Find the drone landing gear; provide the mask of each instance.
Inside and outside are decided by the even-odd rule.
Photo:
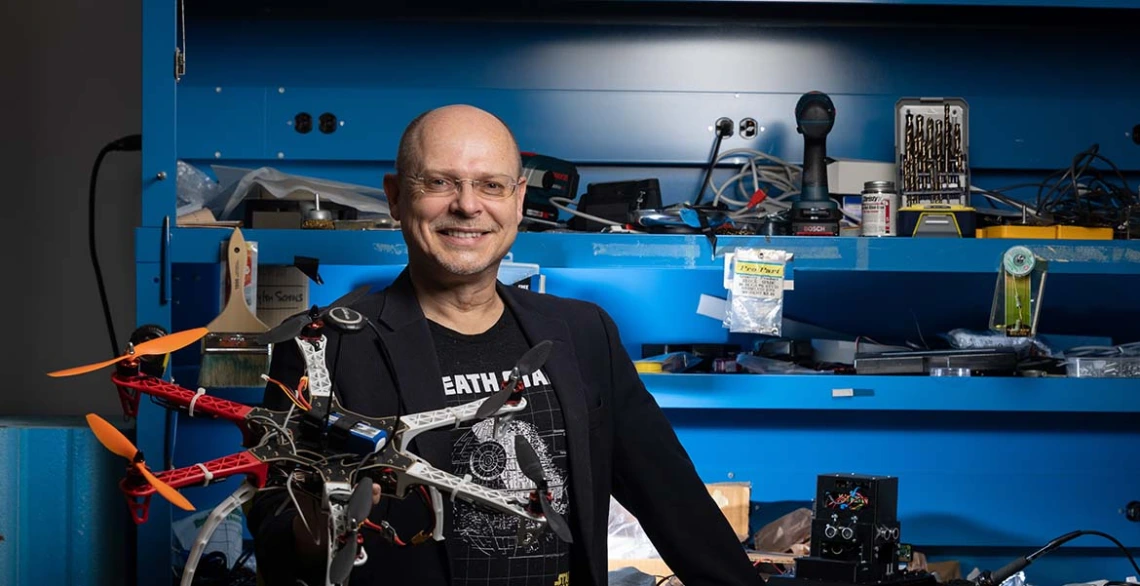
[[[181,586],[188,586],[192,584],[197,565],[204,549],[216,529],[232,512],[246,503],[257,493],[258,488],[247,480],[212,511],[198,533],[183,570],[181,581]]]
[[[137,497],[129,495],[124,495],[134,523],[138,525],[146,522],[149,515],[149,509],[151,494],[141,497]]]
[[[125,415],[129,418],[136,418],[140,396],[138,391],[129,387],[117,386],[121,406]]]

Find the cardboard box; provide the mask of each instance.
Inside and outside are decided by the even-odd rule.
[[[707,489],[715,502],[725,515],[736,534],[739,542],[744,542],[749,536],[750,490],[750,482],[723,482],[719,483],[706,484]]]
[[[309,306],[309,279],[297,267],[281,265],[269,265],[257,267],[257,296],[256,313],[259,319],[271,328],[277,326],[288,317],[306,310]]]

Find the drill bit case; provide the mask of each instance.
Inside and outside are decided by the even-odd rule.
[[[895,103],[895,133],[896,176],[902,208],[930,204],[938,204],[968,207],[970,179],[969,164],[969,129],[968,106],[963,98],[902,98]]]

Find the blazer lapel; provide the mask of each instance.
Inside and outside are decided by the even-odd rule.
[[[549,376],[556,395],[560,403],[567,434],[568,452],[571,470],[572,506],[578,510],[571,516],[579,521],[579,534],[574,538],[589,541],[594,536],[593,529],[592,468],[590,458],[588,409],[584,393],[585,385],[577,369],[578,361],[571,343],[568,327],[564,321],[534,312],[518,304],[507,287],[499,283],[500,295],[514,314],[531,347],[544,340],[551,340],[554,344],[550,357],[543,368]],[[586,551],[592,551],[592,543],[582,543]]]
[[[414,413],[446,408],[441,371],[434,350],[434,341],[414,293],[406,268],[392,284],[388,291],[379,315],[381,339],[391,359],[397,385],[405,406],[404,413]],[[411,449],[434,466],[447,472],[451,472],[451,428],[424,432],[412,442]]]

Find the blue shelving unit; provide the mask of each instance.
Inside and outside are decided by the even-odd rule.
[[[575,161],[586,182],[659,176],[666,204],[692,198],[699,185],[717,117],[756,118],[765,129],[756,139],[729,138],[721,148],[753,148],[796,163],[803,152],[790,115],[800,94],[816,88],[832,95],[840,114],[827,146],[832,157],[893,160],[892,108],[900,96],[962,96],[970,103],[972,173],[986,189],[1044,176],[1095,142],[1130,177],[1140,171],[1140,150],[1131,137],[1140,78],[1124,75],[1133,42],[1113,28],[1140,14],[1140,2],[1125,0],[920,0],[591,3],[550,16],[514,6],[474,25],[461,15],[450,19],[411,8],[348,3],[313,6],[275,0],[260,3],[256,13],[234,3],[201,2],[186,14],[187,73],[175,81],[173,48],[183,46],[178,2],[143,0],[143,220],[136,233],[137,320],[172,327],[202,326],[217,313],[217,256],[229,230],[175,227],[177,160],[211,171],[213,165],[279,170],[379,187],[405,123],[422,110],[445,103],[466,102],[490,108],[511,124],[523,149]],[[1140,549],[1140,524],[1126,522],[1119,509],[1137,494],[1140,470],[1124,456],[1140,443],[1140,383],[1127,380],[890,377],[821,375],[644,375],[643,380],[669,416],[704,479],[752,481],[757,523],[812,494],[816,475],[837,470],[899,475],[903,538],[940,556],[992,568],[1073,528],[1099,528]],[[627,350],[637,357],[646,342],[755,342],[727,332],[717,320],[694,314],[699,295],[725,296],[720,282],[725,253],[741,246],[792,250],[795,288],[786,295],[785,317],[805,327],[914,343],[954,327],[985,328],[1000,256],[1012,244],[1025,244],[1051,263],[1041,331],[1118,342],[1140,340],[1140,246],[1134,242],[720,237],[715,252],[705,237],[523,233],[513,250],[516,261],[541,264],[550,293],[596,301],[617,319]],[[326,303],[360,282],[383,287],[407,260],[399,233],[243,230],[265,264],[291,264],[295,255],[318,257],[326,284],[311,291],[313,303]],[[1065,548],[1071,554],[1035,564],[1049,570],[1030,579],[1041,586],[1129,575],[1120,557],[1090,539]],[[169,576],[172,508],[154,498],[133,559],[141,583],[167,583]],[[238,438],[227,426],[181,418],[176,436],[176,466],[236,451]],[[143,400],[137,425],[138,447],[148,454],[162,453],[167,442],[164,412]],[[940,6],[981,20],[1015,7],[1020,20],[1044,18],[1034,27],[942,27]],[[331,134],[299,134],[288,124],[299,111],[335,113],[344,124]],[[234,482],[187,493],[202,510],[236,487]],[[174,357],[179,381],[197,377],[191,353]],[[256,402],[257,390],[233,389],[229,397]],[[791,10],[798,26],[777,20]]]

